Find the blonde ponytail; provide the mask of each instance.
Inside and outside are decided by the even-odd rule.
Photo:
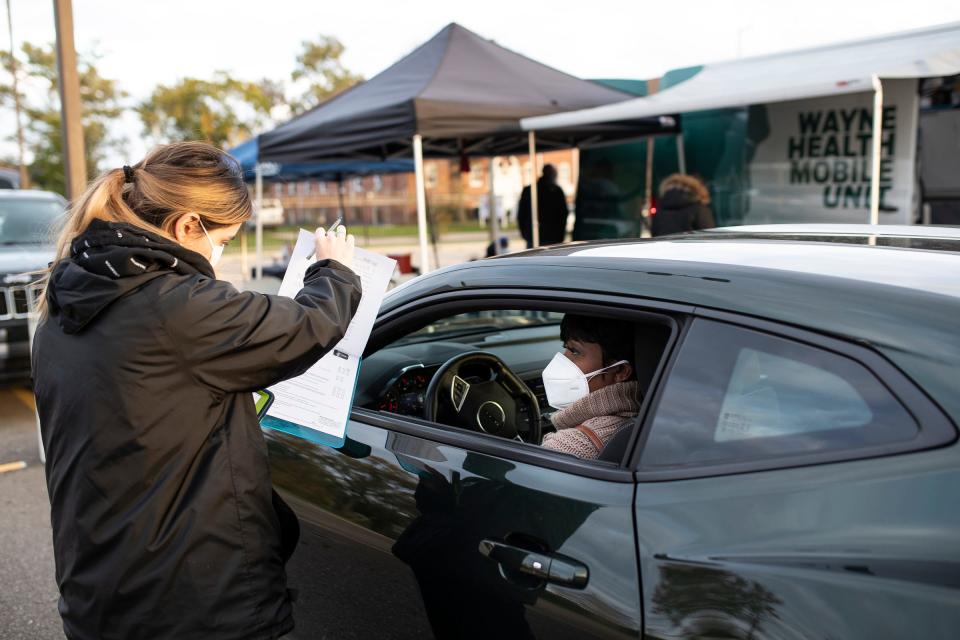
[[[42,320],[47,314],[46,293],[50,273],[58,262],[69,257],[73,240],[85,232],[93,220],[129,224],[174,240],[172,231],[177,219],[188,213],[197,213],[207,229],[228,226],[246,221],[252,214],[252,204],[238,163],[223,151],[204,142],[182,142],[156,147],[143,160],[129,168],[110,170],[98,177],[69,209],[65,223],[57,236],[55,259],[34,286],[39,287],[36,309]]]

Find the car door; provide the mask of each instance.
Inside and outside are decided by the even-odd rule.
[[[644,438],[635,457],[638,473],[636,520],[643,589],[646,637],[827,638],[954,638],[960,621],[957,574],[960,563],[957,448],[947,446],[957,435],[942,413],[895,368],[867,348],[764,322],[706,312],[689,325],[644,427]]]
[[[290,586],[297,590],[295,637],[370,638],[478,637],[541,638],[637,638],[642,625],[633,517],[634,485],[632,472],[609,463],[586,462],[534,446],[428,423],[422,419],[355,407],[348,428],[348,443],[338,451],[281,433],[267,431],[275,486],[299,516],[302,533],[299,546],[287,566]],[[409,319],[431,306],[421,301],[394,314]],[[530,303],[530,295],[518,290],[514,297]],[[468,304],[469,293],[447,305]]]

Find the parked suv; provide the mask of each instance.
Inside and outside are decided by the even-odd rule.
[[[27,321],[31,283],[37,279],[36,271],[45,267],[53,259],[52,228],[64,213],[66,202],[61,196],[50,192],[18,190],[0,190],[0,380],[29,375],[30,366],[28,328]]]

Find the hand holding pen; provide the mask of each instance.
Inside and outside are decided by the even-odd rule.
[[[346,227],[342,223],[342,215],[326,230],[322,227],[318,227],[315,233],[315,255],[317,260],[330,259],[335,260],[352,269],[354,264],[355,239],[353,235],[348,235]]]

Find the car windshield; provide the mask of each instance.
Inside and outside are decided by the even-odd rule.
[[[550,325],[559,325],[564,314],[553,312],[514,310],[493,310],[464,313],[436,321],[398,340],[394,344],[399,345],[450,339],[465,336],[499,332],[516,329]]]
[[[0,245],[39,244],[45,244],[51,242],[53,225],[64,212],[64,205],[56,199],[10,198],[2,198],[0,202]]]

